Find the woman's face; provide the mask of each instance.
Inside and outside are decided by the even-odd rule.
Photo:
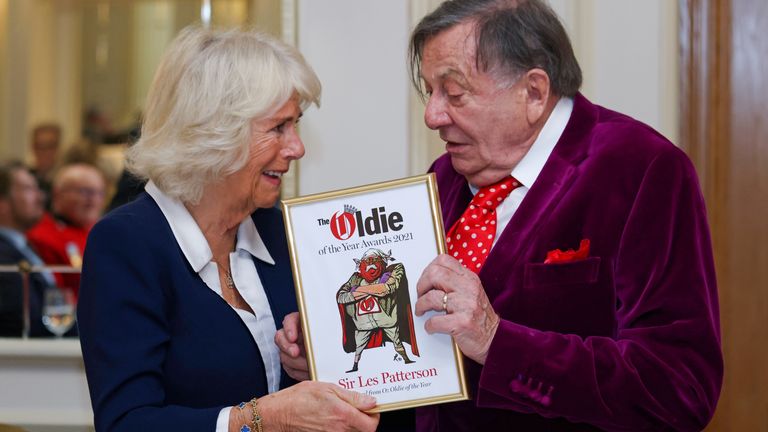
[[[245,166],[231,176],[231,185],[238,190],[237,196],[247,198],[250,209],[261,208],[267,208],[273,206],[279,197],[282,175],[288,171],[291,161],[300,159],[305,153],[304,146],[295,128],[302,114],[297,94],[290,99],[271,116],[265,119],[251,121],[251,140],[249,144],[249,151],[248,160]]]

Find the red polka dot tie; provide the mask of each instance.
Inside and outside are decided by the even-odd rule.
[[[497,183],[481,188],[474,197],[465,211],[449,231],[446,240],[448,252],[467,268],[478,274],[490,251],[496,232],[496,207],[506,199],[514,189],[521,185],[518,181],[509,176]]]

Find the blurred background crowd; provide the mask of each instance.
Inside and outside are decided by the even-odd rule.
[[[76,335],[71,325],[51,326],[43,318],[47,290],[58,289],[72,304],[76,303],[79,285],[79,273],[88,232],[104,212],[128,201],[142,190],[143,184],[126,172],[107,155],[111,153],[98,150],[115,144],[123,147],[138,138],[139,125],[122,131],[114,131],[107,118],[96,110],[89,110],[85,115],[81,139],[63,151],[61,126],[55,123],[42,123],[33,127],[29,135],[29,163],[13,160],[0,162],[0,263],[11,266],[0,278],[6,288],[0,292],[0,336],[19,336],[25,331],[31,336],[44,336],[60,332]],[[64,267],[62,271],[51,272],[45,271],[24,275],[28,279],[29,328],[24,330],[23,303],[23,278],[11,267],[25,264]],[[72,317],[59,317],[70,323]]]

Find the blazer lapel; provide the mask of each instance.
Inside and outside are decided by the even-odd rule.
[[[586,158],[588,143],[583,142],[588,138],[588,132],[596,121],[596,108],[580,94],[575,97],[573,113],[563,133],[537,179],[533,184],[507,226],[498,239],[497,243],[491,251],[480,273],[481,278],[509,272],[503,268],[505,263],[518,260],[522,252],[528,249],[536,237],[537,232],[544,226],[552,209],[569,189],[579,172],[578,165]],[[488,292],[492,299],[498,293]]]
[[[259,233],[275,263],[274,265],[263,262],[255,258],[253,260],[271,308],[277,330],[282,328],[282,320],[288,313],[296,311],[295,291],[291,273],[286,240],[283,229],[283,222],[281,217],[275,217],[280,215],[279,210],[273,208],[260,210],[254,213],[253,219]]]
[[[450,229],[464,212],[472,199],[472,194],[466,180],[463,176],[457,175],[451,177],[443,184],[438,185],[441,191],[445,190],[448,193],[441,193],[441,206],[443,210],[444,220],[444,229],[446,233],[450,231]]]

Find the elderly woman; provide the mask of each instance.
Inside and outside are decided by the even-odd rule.
[[[222,32],[193,28],[183,30],[164,56],[149,93],[141,139],[129,151],[127,163],[133,173],[148,180],[146,191],[137,200],[110,213],[92,229],[85,252],[78,320],[97,431],[194,431],[375,430],[379,416],[364,414],[376,404],[372,398],[327,383],[307,382],[288,387],[292,383],[281,367],[274,336],[285,315],[296,310],[296,306],[281,212],[273,207],[279,195],[282,175],[305,151],[295,128],[305,106],[320,99],[320,82],[296,50],[262,33],[234,30]]]

